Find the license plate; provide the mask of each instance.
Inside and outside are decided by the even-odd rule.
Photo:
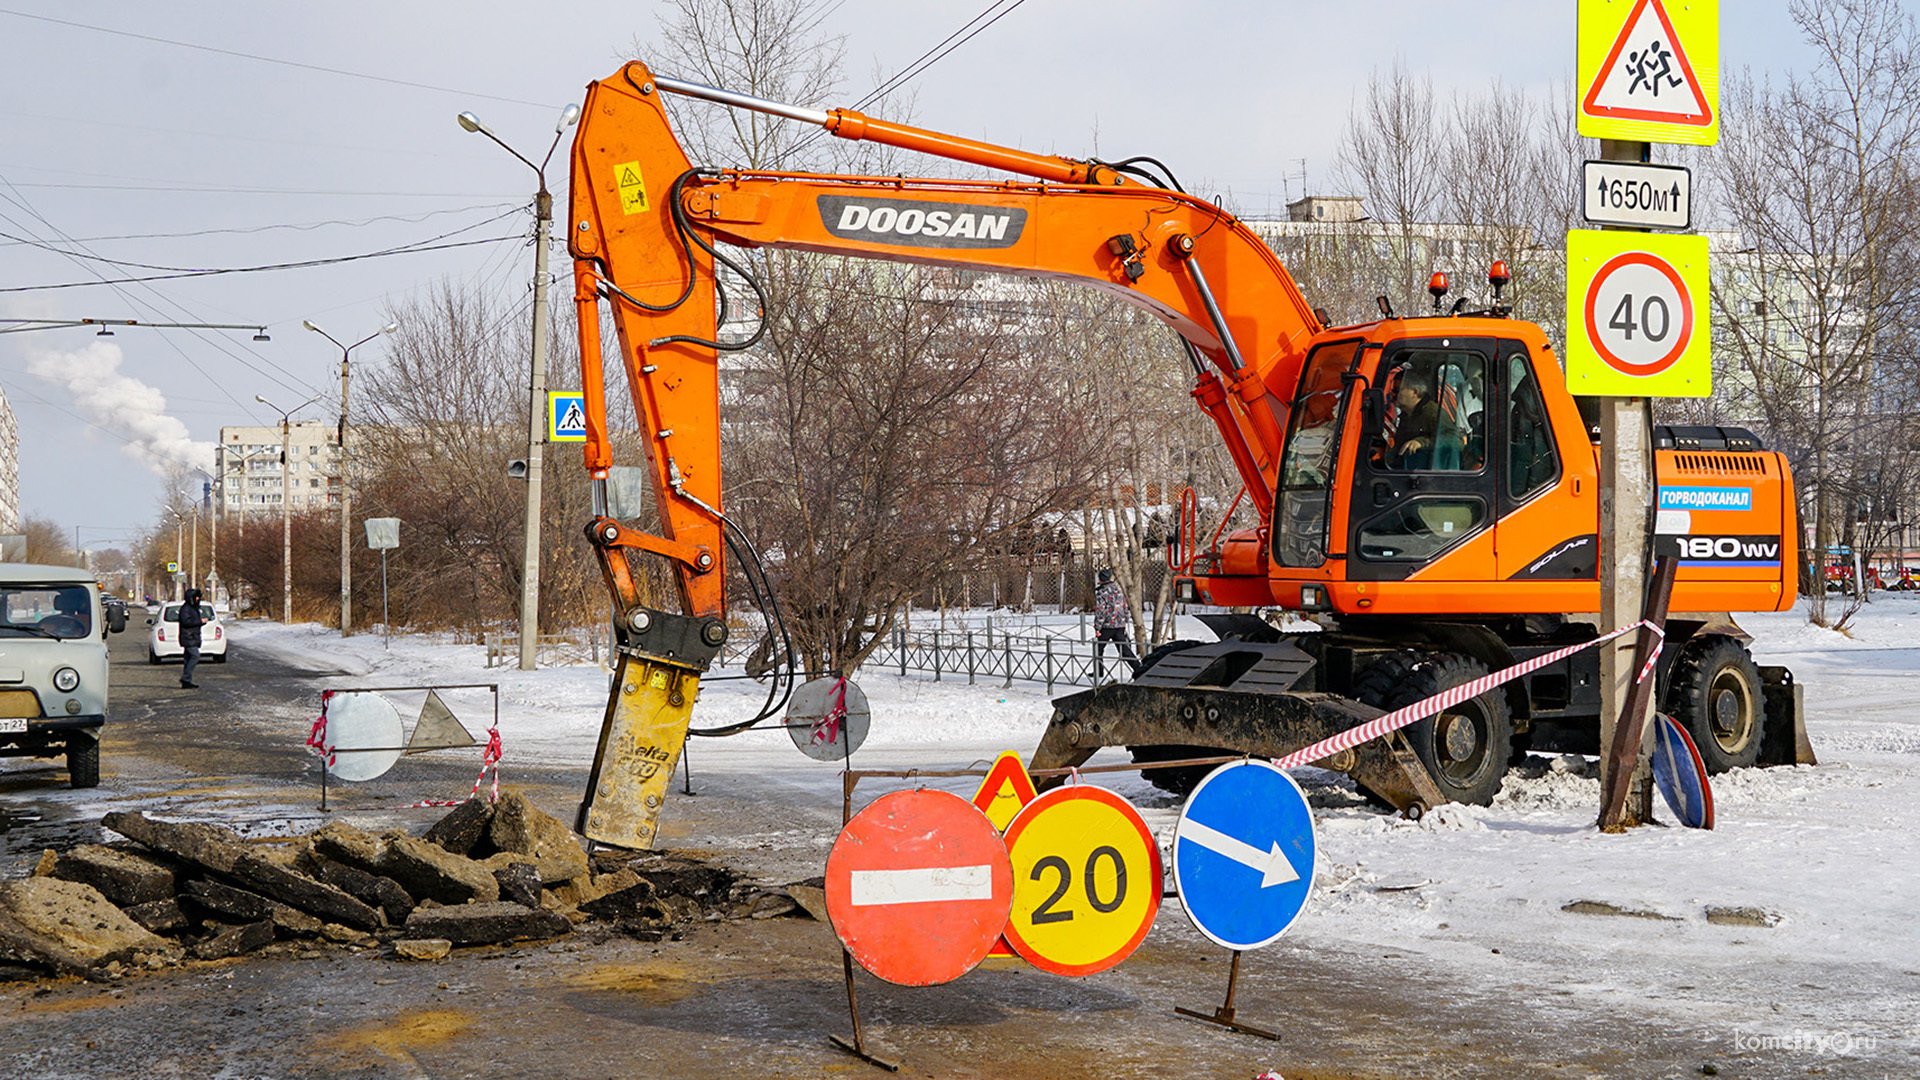
[[[28,729],[28,721],[24,718],[0,718],[0,734],[9,733],[25,733]]]

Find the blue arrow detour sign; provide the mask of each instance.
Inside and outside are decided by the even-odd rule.
[[[1179,820],[1173,847],[1173,875],[1182,904],[1197,930],[1228,949],[1249,950],[1270,944],[1287,930],[1303,910],[1312,885],[1316,859],[1315,825],[1304,794],[1286,772],[1263,760],[1222,764],[1194,789]]]

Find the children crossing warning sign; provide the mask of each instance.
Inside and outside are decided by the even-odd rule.
[[[1582,136],[1622,140],[1711,145],[1718,141],[1718,0],[1581,0],[1579,7],[1579,84],[1582,88],[1577,127]]]

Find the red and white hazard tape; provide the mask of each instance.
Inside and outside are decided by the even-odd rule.
[[[1284,769],[1313,763],[1444,711],[1451,707],[1519,677],[1642,628],[1651,629],[1656,636],[1655,647],[1635,679],[1636,683],[1645,680],[1653,671],[1661,651],[1665,635],[1659,626],[1644,620],[1590,641],[1556,650],[1473,680],[1369,721],[1275,760],[1273,764]]]
[[[840,724],[848,717],[845,703],[847,681],[845,677],[840,677],[834,685],[835,703],[824,715],[812,724],[809,745],[824,744],[831,746],[838,739]]]
[[[497,802],[499,797],[499,787],[498,764],[502,756],[502,744],[497,728],[489,728],[489,740],[484,752],[480,770],[468,799],[458,800],[425,800],[410,804],[402,808],[445,807],[457,806],[478,796],[482,782],[487,778],[489,771],[493,772],[489,803]]]
[[[498,766],[503,755],[502,742],[497,727],[489,727],[489,738],[483,753],[481,765],[469,799],[478,797],[482,783],[486,781],[490,771],[492,776],[489,802],[497,802],[499,797],[499,779]],[[312,725],[306,744],[310,751],[324,760],[324,768],[331,770],[336,764],[335,747],[327,742],[327,711],[331,700],[337,691],[327,690],[322,692],[322,705],[320,713]],[[427,800],[406,804],[401,808],[445,807],[458,806],[468,799],[458,800]]]
[[[322,693],[322,704],[320,713],[312,725],[306,744],[313,753],[323,758],[325,768],[330,769],[337,763],[332,747],[326,743],[327,717],[327,710],[335,691],[327,690]]]

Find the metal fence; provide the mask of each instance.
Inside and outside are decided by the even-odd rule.
[[[1070,637],[1074,627],[1028,628],[1018,634],[988,626],[981,629],[941,630],[895,630],[888,640],[868,656],[860,669],[867,673],[930,673],[935,681],[964,678],[970,684],[997,680],[1007,687],[1015,680],[1045,683],[1050,693],[1057,684],[1091,686],[1105,683],[1125,666],[1112,644]]]

